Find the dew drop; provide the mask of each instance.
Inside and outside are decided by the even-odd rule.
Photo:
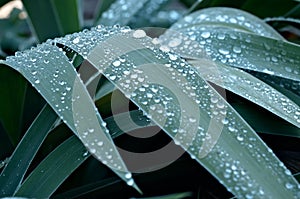
[[[272,75],[274,75],[274,71],[268,70],[269,69],[264,69],[262,72]]]
[[[228,127],[229,131],[234,132],[235,130],[236,129],[232,126],[230,126]]]
[[[206,39],[210,37],[210,32],[203,32],[202,31],[201,36]]]
[[[83,157],[86,157],[88,154],[87,150],[84,154],[83,152]]]
[[[238,141],[243,141],[244,139],[242,136],[238,135],[237,138]]]
[[[190,22],[193,20],[193,17],[189,16],[185,16],[187,17],[184,17],[184,20],[189,23]]]
[[[286,65],[285,70],[288,72],[292,72],[292,68],[291,68],[287,66]]]
[[[78,36],[77,39],[76,37],[73,41],[74,44],[78,44],[80,40]]]
[[[182,41],[180,40],[182,39],[176,38],[173,39],[167,44],[171,47],[175,47],[181,44]]]
[[[152,41],[153,44],[156,45],[160,43],[160,40],[157,38],[153,38]]]
[[[103,144],[103,141],[100,141],[98,142],[97,143],[98,146],[103,146],[104,142]]]
[[[272,56],[271,59],[273,62],[278,62],[278,58],[274,56]]]
[[[218,39],[223,40],[224,40],[226,36],[224,35],[226,34],[221,33],[220,32],[217,36]]]
[[[139,30],[135,30],[133,33],[133,37],[136,38],[142,38],[146,36],[146,34],[144,30],[138,29]]]
[[[89,128],[88,130],[91,134],[92,132],[93,134],[94,130],[93,128]]]
[[[169,58],[173,61],[177,60],[177,56],[172,54],[171,55],[170,53]]]
[[[115,75],[111,75],[110,77],[109,75],[109,79],[114,80],[116,79],[116,76]]]
[[[227,118],[223,118],[222,121],[223,124],[225,125],[229,123],[229,122]]]
[[[125,176],[125,178],[130,179],[132,176],[132,174],[130,173],[126,173]]]
[[[196,122],[196,118],[191,117],[190,116],[189,121],[192,123]]]
[[[118,60],[117,60],[113,62],[113,65],[116,67],[120,66],[121,62]]]
[[[220,50],[219,48],[219,53],[220,53],[224,55],[228,55],[229,54],[229,50],[222,48]]]
[[[127,181],[127,185],[132,186],[134,184],[134,180],[132,179],[131,179]]]
[[[237,53],[241,53],[241,48],[237,46],[234,46],[233,49],[234,52]]]
[[[96,149],[90,149],[90,153],[94,154],[95,152],[96,154]]]
[[[287,189],[292,189],[294,186],[290,183],[286,183],[285,186]]]

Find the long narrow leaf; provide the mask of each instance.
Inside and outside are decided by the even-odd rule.
[[[15,196],[34,198],[49,198],[51,195],[64,180],[89,156],[85,148],[75,135],[71,137],[53,151],[34,171],[25,181],[20,188],[14,195]],[[51,167],[48,167],[50,163]],[[39,179],[43,179],[42,181]]]
[[[12,70],[7,67],[0,67],[0,91],[1,95],[6,96],[0,99],[0,121],[4,128],[12,144],[16,146],[18,142],[21,137],[22,121],[22,116],[23,112],[26,93],[27,84],[23,77],[19,75],[19,74]]]
[[[266,84],[258,79],[243,71],[236,68],[229,67],[223,64],[211,62],[210,60],[203,60],[191,61],[190,62],[199,72],[204,79],[208,81],[212,82],[245,98],[255,103],[278,116],[300,128],[300,124],[295,116],[300,114],[300,107],[295,103],[285,96],[270,86]]]
[[[109,165],[111,169],[125,181],[130,181],[131,185],[136,186],[132,178],[127,175],[128,171],[115,147],[106,127],[86,89],[72,65],[62,51],[58,47],[45,43],[30,51],[19,53],[13,57],[8,57],[6,61],[1,62],[19,71],[41,94],[60,117],[81,140],[92,154],[101,161],[106,164],[110,163]]]
[[[61,144],[45,158],[31,174],[26,179],[24,183],[20,186],[15,195],[18,196],[24,196],[40,198],[49,198],[73,171],[81,165],[91,154],[87,152],[85,148],[79,140],[74,136],[73,136]],[[131,111],[131,117],[133,121],[137,121],[140,126],[135,125],[131,125],[127,122],[123,127],[119,122],[117,126],[114,122],[115,120],[119,120],[128,121],[128,115],[123,113],[124,114],[118,114],[111,117],[105,119],[105,120],[113,138],[117,137],[125,132],[131,131],[149,124],[149,122],[145,116],[141,116],[140,111]]]
[[[57,116],[53,110],[49,106],[45,106],[45,107],[37,117],[30,127],[27,132],[19,143],[17,147],[11,157],[9,162],[6,166],[2,172],[0,176],[0,184],[1,196],[10,196],[14,194],[17,189],[20,185],[23,178],[28,168],[34,157],[47,135],[52,126],[56,120]]]
[[[128,24],[133,17],[144,5],[148,0],[132,0],[126,1],[120,0],[116,0],[110,7],[108,10],[103,13],[97,24],[108,25],[113,25],[118,24],[123,26]]]
[[[77,10],[78,7],[77,0],[70,0],[64,1],[50,0],[38,1],[34,2],[29,0],[22,0],[32,26],[32,29],[36,35],[40,42],[46,41],[47,39],[52,38],[63,35],[80,30],[80,16]],[[68,12],[65,11],[66,8],[69,8]]]
[[[178,56],[150,50],[155,48],[151,41],[142,30],[131,31],[127,29],[121,29],[119,34],[112,33],[103,41],[99,41],[99,45],[90,45],[83,50],[73,42],[78,35],[63,39],[57,40],[75,50],[84,56],[110,80],[141,109],[179,144],[226,186],[233,193],[238,197],[247,195],[263,199],[266,195],[274,198],[291,197],[297,197],[298,191],[298,184],[288,171],[260,139],[256,134],[232,108],[200,77],[195,69],[184,62]],[[86,35],[82,34],[80,38],[81,45],[89,41],[90,35],[96,35],[102,31],[106,31],[105,27],[99,26]],[[251,190],[247,186],[251,186]]]

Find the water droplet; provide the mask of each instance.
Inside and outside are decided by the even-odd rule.
[[[244,139],[242,136],[238,135],[237,138],[238,141],[243,141]]]
[[[203,32],[202,31],[201,36],[206,39],[210,37],[210,32]]]
[[[220,50],[219,48],[219,53],[224,54],[222,55],[226,55],[229,54],[229,50],[222,48]]]
[[[190,116],[189,121],[193,123],[196,122],[196,118],[191,117]]]
[[[278,62],[278,58],[274,56],[272,56],[271,59],[273,62]]]
[[[264,69],[262,72],[272,75],[274,75],[274,71],[268,70],[269,69]]]
[[[193,20],[193,17],[189,16],[185,16],[187,17],[184,17],[184,20],[189,23],[190,22]]]
[[[104,142],[103,144],[103,141],[100,141],[98,142],[97,143],[98,146],[103,146]]]
[[[88,130],[91,134],[92,132],[93,134],[94,130],[93,128],[89,128]]]
[[[232,126],[230,126],[228,127],[229,131],[234,132],[236,129]]]
[[[125,173],[125,178],[129,179],[132,178],[132,174],[131,173],[127,173],[126,175]]]
[[[127,181],[127,185],[132,186],[134,184],[134,180],[132,179],[131,179]]]
[[[160,40],[157,38],[153,38],[152,41],[153,44],[156,45],[160,43]]]
[[[223,124],[225,125],[229,123],[229,120],[227,118],[223,118],[222,121]]]
[[[294,186],[290,183],[286,183],[285,186],[287,189],[292,189]]]
[[[173,39],[167,44],[171,47],[175,47],[181,44],[182,41],[180,40],[182,39],[176,38]]]
[[[114,80],[116,79],[116,75],[113,75],[109,76],[109,79]]]
[[[223,40],[224,40],[226,36],[224,35],[226,34],[221,33],[220,32],[217,36],[218,39]]]
[[[169,58],[173,61],[177,60],[178,57],[176,55],[170,54],[169,53]]]
[[[77,36],[73,41],[74,44],[78,44],[80,40],[79,36],[78,38]]]
[[[113,62],[113,65],[116,67],[120,66],[121,62],[118,60],[117,60]]]
[[[96,154],[96,149],[90,149],[90,153],[94,154],[95,152]]]
[[[135,30],[133,33],[133,37],[136,38],[142,38],[146,36],[146,32],[144,30],[138,29],[139,30]]]
[[[291,68],[287,66],[286,65],[285,70],[288,72],[292,72],[292,68]]]
[[[233,49],[234,52],[237,53],[241,53],[241,48],[237,46],[234,46]]]
[[[162,47],[161,45],[159,49],[164,52],[170,52],[170,48],[168,46],[164,45],[162,45]]]

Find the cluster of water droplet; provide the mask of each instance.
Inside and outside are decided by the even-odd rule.
[[[118,86],[123,93],[141,107],[148,117],[153,120],[174,138],[175,142],[183,147],[195,158],[208,168],[217,168],[215,175],[222,179],[230,191],[241,197],[245,194],[249,198],[262,197],[266,193],[253,178],[251,168],[255,167],[257,171],[262,164],[267,176],[269,172],[278,177],[278,184],[286,183],[286,189],[291,189],[296,196],[299,188],[289,180],[290,173],[282,164],[271,168],[269,163],[276,159],[272,151],[268,151],[259,139],[252,131],[236,114],[218,94],[201,78],[196,69],[181,59],[175,54],[169,52],[169,47],[181,45],[185,39],[170,41],[167,46],[159,45],[156,39],[150,39],[142,29],[133,31],[128,28],[98,26],[90,31],[86,30],[81,33],[75,33],[40,46],[35,50],[23,53],[7,59],[8,63],[18,63],[18,67],[37,88],[41,85],[42,77],[46,76],[43,81],[50,83],[48,92],[54,97],[49,101],[60,114],[73,112],[65,107],[60,112],[53,102],[61,101],[58,106],[62,106],[70,102],[74,104],[82,102],[82,96],[68,94],[72,89],[68,83],[64,81],[64,75],[75,73],[74,69],[58,60],[67,60],[59,48],[49,45],[49,43],[60,43],[68,46],[86,58],[109,79]],[[76,128],[80,128],[81,138],[90,141],[85,143],[91,153],[95,155],[104,163],[122,170],[122,176],[126,178],[129,185],[133,185],[134,183],[130,173],[124,174],[119,158],[114,156],[114,148],[112,144],[105,145],[102,139],[96,136],[97,129],[88,125],[78,125],[85,121],[88,123],[91,118],[87,116],[81,118],[79,110],[73,116]],[[214,34],[200,30],[199,44],[209,53],[213,52],[206,48],[205,44],[213,37],[224,39],[231,37],[230,34]],[[249,156],[260,160],[260,165],[253,165],[248,162],[243,162],[243,155]],[[236,152],[231,151],[230,144],[239,146],[245,154],[240,155],[240,159],[235,156]],[[48,75],[42,72],[49,62],[52,67]],[[219,49],[219,53],[225,56],[230,54],[227,49]],[[106,135],[108,134],[105,122],[101,122],[101,128]],[[235,53],[239,53],[243,50],[235,48]],[[48,51],[56,52],[47,57]],[[124,45],[116,45],[121,41]],[[281,182],[285,177],[287,182]],[[134,59],[137,55],[141,59]],[[267,150],[261,151],[262,147]]]
[[[144,23],[147,22],[151,24],[154,24],[156,19],[154,16],[159,9],[169,1],[170,0],[154,0],[150,1],[147,1],[135,15],[131,18],[130,23],[130,27],[140,27],[146,24]],[[152,17],[149,17],[150,16]]]
[[[134,0],[130,1],[122,0],[118,0],[113,3],[108,10],[103,13],[100,20],[100,24],[107,25],[115,25],[113,24],[127,25],[128,23],[137,12],[137,11],[141,9],[147,1],[148,0]]]
[[[205,79],[221,86],[257,104],[289,121],[297,126],[300,125],[300,121],[297,115],[298,112],[300,112],[300,108],[296,104],[276,90],[267,84],[255,78],[243,71],[239,69],[229,67],[225,65],[220,64],[216,64],[212,62],[206,62],[199,60],[199,62],[194,64],[195,67]],[[239,85],[238,87],[235,85]]]
[[[231,8],[219,7],[221,8],[211,8],[203,9],[197,12],[195,12],[185,17],[180,21],[172,26],[172,29],[176,30],[180,29],[184,29],[192,26],[207,25],[207,26],[216,24],[224,24],[224,28],[229,26],[233,26],[237,29],[245,30],[256,33],[256,34],[268,37],[274,37],[274,35],[279,36],[279,34],[266,24],[260,19],[246,12],[237,9]]]

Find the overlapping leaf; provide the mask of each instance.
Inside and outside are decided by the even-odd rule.
[[[45,43],[32,50],[21,53],[17,53],[15,57],[8,57],[6,61],[1,61],[2,64],[5,64],[19,71],[33,85],[60,117],[81,140],[92,154],[98,159],[108,166],[125,181],[134,186],[136,186],[121,158],[116,149],[106,127],[106,123],[101,118],[93,102],[79,77],[78,76],[72,65],[62,51],[62,50],[55,46]]]
[[[216,177],[223,182],[226,187],[237,196],[241,197],[247,194],[262,198],[266,195],[276,197],[295,197],[298,193],[296,182],[285,167],[278,160],[270,150],[264,145],[256,134],[232,108],[200,77],[195,69],[175,55],[163,53],[157,49],[152,40],[146,37],[146,33],[141,30],[132,31],[128,29],[121,29],[118,33],[111,31],[106,40],[96,42],[83,48],[79,47],[89,42],[91,37],[107,31],[106,27],[100,26],[85,34],[77,34],[55,41],[68,46],[81,54],[112,82],[141,109],[145,111],[149,117],[174,139],[175,143],[179,144]],[[75,38],[80,38],[80,43],[74,42]]]

